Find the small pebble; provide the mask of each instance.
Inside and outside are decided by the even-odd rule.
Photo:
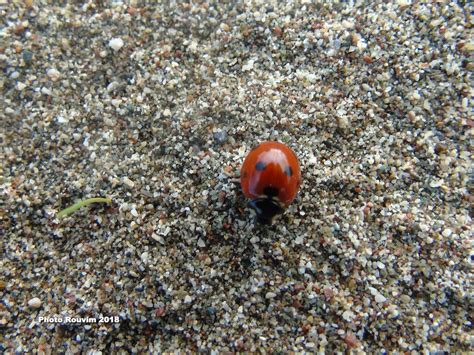
[[[254,66],[254,62],[253,60],[249,60],[247,63],[242,66],[242,71],[244,71],[244,72],[252,70]]]
[[[57,81],[60,77],[61,75],[59,71],[53,68],[52,69],[48,69],[47,74],[49,78],[53,81]]]
[[[387,299],[381,294],[379,293],[375,295],[375,301],[378,303],[383,303],[387,301]]]
[[[400,296],[401,301],[404,303],[408,303],[412,300],[411,299],[408,295],[404,294]]]
[[[358,346],[358,340],[356,336],[351,332],[348,332],[345,337],[344,339],[346,343],[350,348],[354,348]]]
[[[452,230],[448,228],[447,228],[443,230],[442,234],[443,236],[448,238],[449,237],[452,235]]]
[[[25,63],[26,64],[28,65],[32,63],[33,59],[33,54],[32,52],[28,50],[24,50],[22,56],[23,59]]]
[[[227,138],[227,133],[224,131],[219,131],[214,133],[214,139],[215,139],[217,143],[222,144],[226,142]]]
[[[127,177],[125,177],[124,176],[123,181],[125,184],[126,185],[131,188],[133,188],[135,185],[135,183]]]
[[[28,306],[33,309],[37,309],[41,307],[42,303],[42,302],[39,298],[35,297],[28,301]]]
[[[122,100],[118,99],[112,99],[111,102],[112,105],[117,108],[120,107],[120,106],[122,102]]]
[[[120,38],[114,38],[109,41],[109,46],[115,51],[119,51],[124,45],[124,41]]]
[[[272,292],[268,292],[265,296],[266,299],[271,299],[276,297],[276,294]]]
[[[206,246],[206,245],[203,239],[199,238],[198,241],[198,247],[203,248]]]

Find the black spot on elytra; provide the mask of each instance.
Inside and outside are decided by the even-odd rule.
[[[256,166],[255,167],[256,170],[259,171],[263,171],[266,167],[265,163],[261,162],[257,162]]]
[[[243,178],[247,178],[248,174],[249,173],[245,172],[243,174]]]
[[[291,167],[289,166],[287,166],[284,171],[286,175],[291,177],[293,175],[293,171]]]
[[[279,190],[277,188],[269,186],[266,186],[263,191],[264,195],[265,195],[269,197],[274,197],[278,196],[279,192]]]

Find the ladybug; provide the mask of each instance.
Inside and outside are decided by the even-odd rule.
[[[241,184],[244,195],[251,200],[247,205],[255,210],[257,221],[263,224],[271,224],[274,217],[279,214],[283,213],[285,209],[295,198],[301,182],[301,175],[299,163],[297,157],[291,149],[282,143],[272,141],[268,141],[260,144],[249,153],[245,159],[241,169]]]

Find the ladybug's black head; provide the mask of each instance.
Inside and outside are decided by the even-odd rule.
[[[275,216],[284,212],[284,210],[278,202],[273,199],[269,197],[264,197],[262,198],[258,198],[253,200],[248,203],[248,206],[254,209],[256,213],[256,219],[258,223],[265,224],[270,224]]]

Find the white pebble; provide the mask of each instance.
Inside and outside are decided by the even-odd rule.
[[[190,51],[194,53],[197,52],[198,48],[198,43],[196,41],[192,41],[189,45],[188,47]]]
[[[151,238],[163,245],[165,244],[165,240],[160,236],[154,233],[151,236]]]
[[[426,224],[422,223],[420,223],[419,227],[421,231],[426,232],[431,228]]]
[[[430,187],[434,188],[442,186],[444,183],[443,179],[441,179],[436,181],[436,180],[431,182],[430,185]]]
[[[268,292],[265,296],[266,299],[272,299],[276,297],[276,294],[273,292]]]
[[[69,119],[61,115],[58,115],[56,118],[57,122],[60,123],[68,123],[69,121]]]
[[[251,238],[250,241],[252,244],[258,243],[260,239],[259,237],[255,236]]]
[[[342,21],[342,26],[347,29],[351,29],[355,26],[353,22],[345,20]]]
[[[55,81],[59,79],[61,75],[59,71],[53,68],[49,69],[48,68],[47,75],[52,81]]]
[[[446,229],[444,229],[442,233],[443,236],[446,237],[450,237],[452,234],[452,230],[448,228]]]
[[[112,126],[112,128],[115,124],[113,120],[107,117],[104,117],[104,123],[108,126]]]
[[[42,303],[42,302],[39,298],[35,297],[28,301],[28,305],[30,308],[37,309],[41,307]]]
[[[124,41],[120,38],[114,38],[109,41],[109,45],[114,51],[118,51],[119,50],[123,47],[124,43]]]
[[[311,155],[308,160],[308,165],[316,165],[317,163],[317,158],[313,155]]]
[[[348,310],[347,309],[344,313],[343,311],[342,318],[347,321],[351,321],[354,316],[354,313]]]
[[[188,303],[187,304],[192,302],[192,297],[188,295],[186,295],[184,299],[184,303]]]
[[[123,181],[128,187],[133,188],[135,184],[134,182],[127,177],[125,177],[124,176]]]
[[[409,0],[398,0],[397,3],[399,6],[404,7],[402,6],[407,6],[411,4],[411,1]]]
[[[41,89],[41,93],[45,94],[46,95],[50,96],[52,95],[52,91],[45,87],[42,87]]]
[[[304,240],[302,236],[297,236],[299,237],[296,237],[294,241],[295,243],[295,244],[299,245],[303,243]]]
[[[206,245],[203,239],[199,238],[198,243],[197,241],[198,247],[203,248],[206,246]]]
[[[119,99],[113,99],[112,98],[111,103],[113,106],[118,108],[120,106],[121,102],[121,100]]]
[[[254,65],[254,61],[253,60],[249,60],[247,63],[242,66],[242,71],[248,71],[252,70]]]
[[[382,303],[386,302],[387,299],[381,294],[379,293],[375,295],[375,301],[378,303]]]
[[[431,106],[429,101],[428,100],[424,100],[423,105],[423,107],[424,109],[429,111],[430,109],[431,111]]]

